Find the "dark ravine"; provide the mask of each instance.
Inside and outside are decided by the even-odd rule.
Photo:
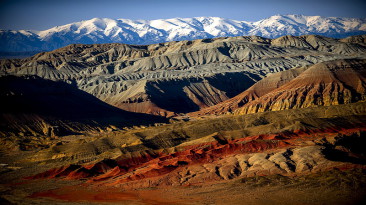
[[[0,133],[1,137],[7,137],[20,135],[29,137],[36,136],[46,136],[50,137],[57,136],[62,136],[86,132],[98,132],[101,130],[109,130],[127,127],[152,124],[162,122],[168,122],[163,117],[151,116],[145,114],[133,113],[121,110],[105,103],[85,92],[78,89],[74,85],[59,81],[59,82],[48,80],[35,76],[2,76],[0,79],[0,95],[2,103],[0,110]]]

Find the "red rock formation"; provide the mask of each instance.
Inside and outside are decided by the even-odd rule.
[[[89,183],[97,183],[117,185],[118,184],[141,183],[138,181],[150,179],[153,181],[169,176],[172,174],[176,176],[183,168],[192,169],[197,165],[207,165],[219,167],[216,169],[225,169],[220,167],[225,165],[217,165],[221,159],[231,158],[228,156],[241,155],[248,153],[266,153],[270,151],[299,146],[303,143],[330,137],[334,138],[342,135],[349,136],[357,133],[366,131],[366,125],[361,128],[339,128],[335,127],[324,129],[302,130],[296,130],[292,132],[288,132],[273,134],[267,134],[252,136],[231,140],[223,140],[185,146],[180,146],[176,147],[177,152],[167,153],[162,152],[150,155],[145,151],[145,155],[135,158],[108,160],[101,161],[95,164],[83,165],[71,165],[47,171],[28,178],[26,179],[56,178],[63,177],[67,179],[76,179],[87,178]],[[214,177],[208,177],[212,180],[218,180]],[[137,186],[149,186],[144,183]],[[220,174],[221,177],[228,176]]]

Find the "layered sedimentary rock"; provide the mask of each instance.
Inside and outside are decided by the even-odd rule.
[[[237,109],[240,108],[250,102],[255,100],[272,91],[295,78],[308,68],[305,67],[296,68],[285,71],[274,73],[262,79],[257,82],[252,86],[243,92],[236,96],[213,106],[205,108],[199,111],[190,113],[187,115],[194,116],[215,115],[224,114],[232,112]]]
[[[224,114],[230,112],[241,114],[280,110],[321,106],[326,106],[351,103],[361,101],[365,101],[366,93],[365,81],[366,79],[366,61],[361,59],[349,59],[347,60],[340,60],[328,61],[305,67],[296,68],[281,72],[272,74],[256,83],[251,87],[237,96],[218,104],[189,114],[191,116],[200,116],[214,114]]]
[[[69,180],[82,179],[88,179],[87,184],[102,186],[119,186],[126,189],[147,187],[184,185],[206,183],[212,181],[229,180],[248,177],[278,174],[290,176],[328,170],[336,167],[344,169],[362,167],[365,153],[362,148],[365,143],[365,102],[345,105],[262,113],[239,116],[228,116],[211,119],[194,121],[117,133],[112,133],[98,139],[80,144],[75,142],[56,146],[36,153],[23,160],[29,163],[45,163],[55,168],[26,177],[29,179],[56,178],[64,178]]]
[[[0,61],[2,75],[14,74],[19,75],[35,75],[56,81],[63,81],[75,83],[78,88],[91,94],[111,105],[130,111],[166,116],[172,116],[178,113],[185,113],[199,110],[221,102],[240,94],[256,82],[269,74],[334,59],[364,56],[366,49],[363,40],[364,36],[351,37],[339,40],[315,35],[299,36],[286,36],[275,39],[269,39],[253,36],[236,37],[173,42],[141,46],[117,44],[72,45],[49,52],[41,53],[27,59],[15,60],[4,60]]]
[[[273,111],[300,108],[344,104],[366,100],[366,60],[336,60],[317,64],[310,67],[293,79],[257,99],[247,103],[242,107],[235,111],[237,113],[251,113],[267,111]]]

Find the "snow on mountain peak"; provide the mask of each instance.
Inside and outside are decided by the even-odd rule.
[[[169,19],[145,20],[116,19],[102,18],[95,18],[87,20],[54,27],[43,31],[4,31],[0,32],[0,36],[9,35],[23,35],[24,37],[11,40],[15,42],[0,42],[1,48],[5,51],[18,51],[22,44],[21,40],[28,38],[32,38],[32,45],[25,47],[29,50],[21,50],[19,51],[29,51],[30,47],[34,50],[52,50],[73,43],[110,43],[114,42],[132,44],[149,44],[169,41],[186,40],[191,40],[201,38],[207,38],[229,36],[252,35],[260,36],[270,38],[274,38],[285,35],[294,35],[315,34],[324,35],[332,37],[345,37],[351,35],[366,33],[366,19],[308,16],[293,14],[288,15],[276,15],[254,22],[240,21],[216,17],[173,18]],[[38,47],[34,45],[38,43]]]

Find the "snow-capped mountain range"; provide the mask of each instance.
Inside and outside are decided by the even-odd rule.
[[[176,18],[170,19],[148,20],[140,20],[97,18],[54,27],[43,31],[15,30],[0,30],[0,51],[13,52],[51,50],[75,43],[91,44],[96,43],[115,43],[138,44],[150,44],[170,41],[189,40],[206,38],[221,37],[255,35],[270,38],[274,38],[285,35],[294,35],[315,34],[338,38],[340,38],[352,35],[366,34],[366,19],[348,18],[329,17],[294,15],[277,15],[255,22],[240,21],[214,17]]]

